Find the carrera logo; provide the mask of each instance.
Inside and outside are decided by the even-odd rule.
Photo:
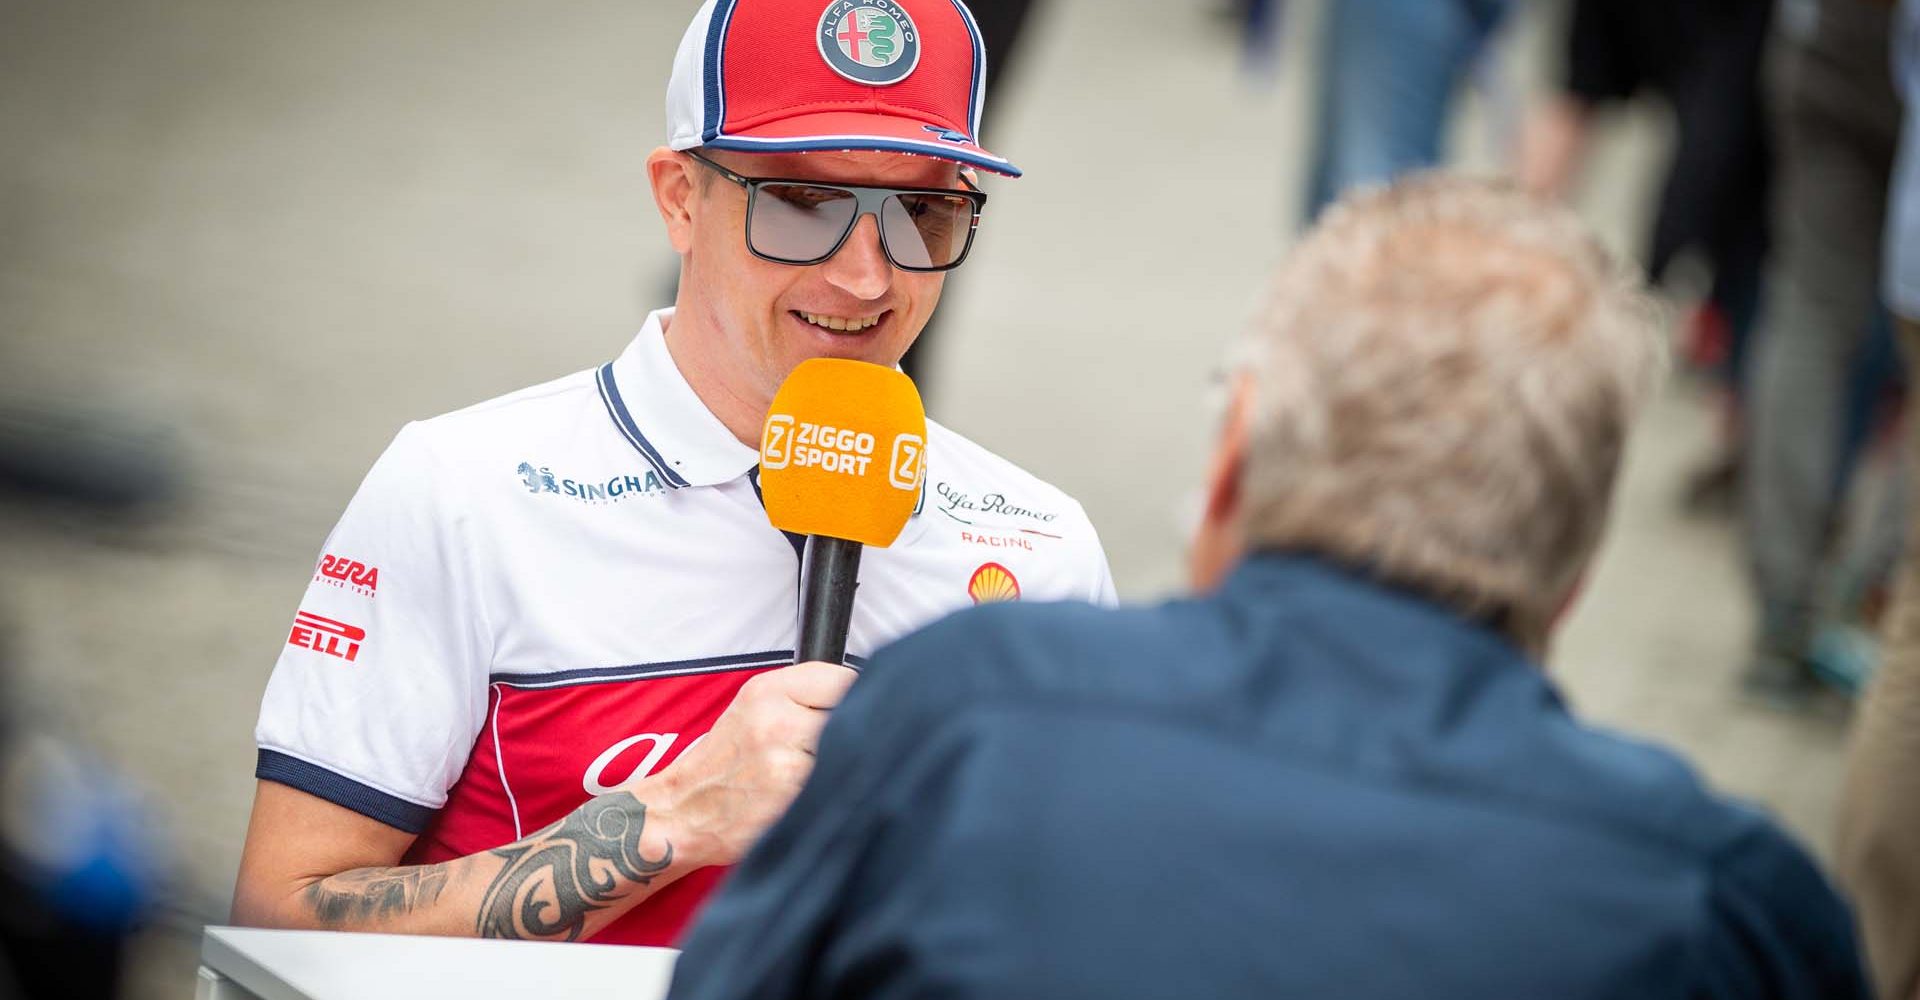
[[[300,610],[290,632],[288,645],[311,650],[351,662],[355,661],[367,634],[365,630],[349,624]]]
[[[623,739],[600,754],[589,766],[581,784],[587,794],[594,796],[608,794],[633,781],[652,775],[680,737],[680,733],[645,733]],[[691,751],[704,738],[704,734],[691,740],[683,752]],[[631,760],[637,753],[639,760]]]
[[[379,571],[377,567],[370,567],[358,561],[326,553],[320,562],[314,578],[315,582],[325,582],[342,589],[348,589],[367,597],[374,597],[377,589]]]

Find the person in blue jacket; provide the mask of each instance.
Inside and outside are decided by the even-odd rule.
[[[1571,716],[1541,666],[1552,629],[1574,595],[1600,540],[1628,428],[1658,366],[1658,324],[1638,278],[1628,278],[1569,213],[1492,183],[1428,175],[1337,205],[1284,263],[1251,338],[1212,468],[1191,567],[1198,597],[1131,609],[1012,603],[966,610],[880,651],[826,727],[807,786],[712,902],[681,955],[672,994],[680,998],[1425,998],[1756,997],[1843,1000],[1868,996],[1849,911],[1805,852],[1765,816],[1712,795],[1674,754],[1584,725]]]

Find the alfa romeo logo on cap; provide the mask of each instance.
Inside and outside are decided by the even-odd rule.
[[[835,72],[849,80],[875,86],[895,85],[908,77],[917,65],[920,53],[919,32],[905,9],[893,0],[833,0],[822,13],[816,38],[822,57]]]

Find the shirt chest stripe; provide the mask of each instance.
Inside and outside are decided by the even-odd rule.
[[[583,668],[545,672],[504,672],[491,675],[488,683],[519,689],[539,689],[767,668],[790,665],[795,654],[789,649],[675,661],[593,668]],[[846,657],[847,666],[857,670],[864,668],[868,658],[851,654]]]
[[[493,687],[495,697],[494,701],[493,716],[490,722],[494,747],[495,761],[502,788],[505,793],[513,819],[515,840],[524,838],[519,806],[508,781],[499,734],[499,721],[504,709],[505,693],[504,686],[496,683]]]

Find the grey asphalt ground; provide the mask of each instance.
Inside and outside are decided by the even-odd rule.
[[[693,0],[290,2],[286,0],[6,0],[0,25],[0,407],[37,402],[174,433],[188,485],[178,505],[133,525],[40,505],[0,503],[0,604],[29,715],[97,752],[145,792],[177,863],[171,910],[144,945],[137,997],[188,996],[199,922],[223,919],[252,791],[252,727],[261,691],[326,530],[399,425],[610,359],[664,296],[672,261],[644,184],[643,157],[663,138],[663,83]],[[1270,76],[1247,73],[1231,33],[1202,6],[1134,0],[1058,0],[1040,14],[1012,90],[988,115],[988,140],[1030,176],[997,184],[978,248],[947,303],[928,393],[933,414],[1079,496],[1102,532],[1123,597],[1147,600],[1179,588],[1184,514],[1205,461],[1217,370],[1292,230],[1306,140],[1305,23],[1296,23]],[[1677,379],[1651,408],[1630,456],[1613,536],[1550,665],[1578,711],[1600,723],[1680,747],[1718,787],[1762,801],[1821,852],[1829,842],[1847,714],[1837,707],[1793,717],[1744,703],[1733,692],[1750,617],[1732,527],[1682,514],[1675,500],[1687,471],[1712,443],[1711,413],[1699,388]],[[1610,119],[1582,206],[1614,245],[1637,247],[1668,128],[1656,112]],[[1459,162],[1488,169],[1543,74],[1544,22],[1535,10],[1456,127]]]

